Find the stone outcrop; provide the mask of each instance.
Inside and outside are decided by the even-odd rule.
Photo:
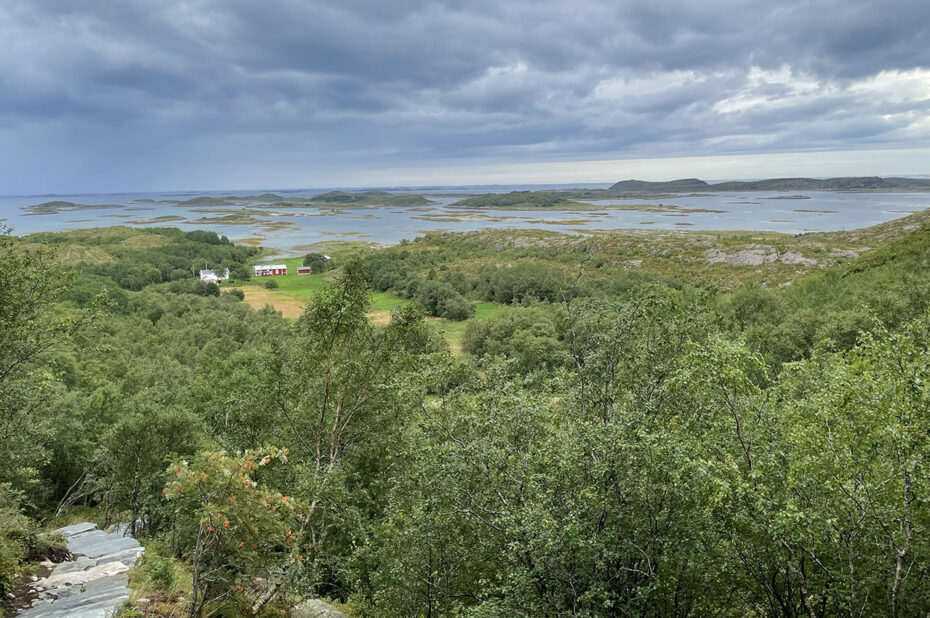
[[[303,602],[296,606],[291,614],[292,618],[346,618],[346,615],[340,611],[334,606],[317,599],[312,599]]]
[[[773,247],[766,245],[749,244],[740,250],[730,253],[717,249],[711,249],[706,252],[706,260],[708,264],[723,263],[739,266],[757,266],[778,261],[787,264],[798,264],[808,266],[819,266],[820,264],[817,260],[807,257],[796,251],[779,252]]]
[[[137,562],[144,550],[137,540],[124,534],[128,526],[118,527],[112,533],[99,530],[95,524],[84,522],[53,531],[66,537],[68,550],[76,556],[73,560],[55,565],[47,577],[30,584],[38,595],[32,606],[18,614],[24,618],[70,617],[85,618],[109,618],[129,599],[128,572]]]

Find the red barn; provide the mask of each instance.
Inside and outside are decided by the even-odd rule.
[[[269,265],[254,265],[253,270],[254,276],[258,277],[269,276],[282,276],[287,274],[287,268],[285,264],[273,264]]]
[[[307,266],[299,266],[297,269],[297,275],[310,275],[311,273],[311,267]]]

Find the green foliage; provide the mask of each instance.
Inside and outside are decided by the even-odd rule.
[[[20,505],[22,498],[21,494],[13,489],[9,483],[0,483],[0,594],[6,595],[11,591],[18,575],[20,563],[26,556],[31,526],[29,519],[22,514]]]
[[[785,436],[788,488],[774,524],[795,558],[812,562],[806,583],[812,602],[822,604],[828,614],[848,614],[861,610],[863,614],[920,615],[930,608],[925,587],[930,548],[922,532],[930,525],[930,515],[924,507],[926,488],[919,479],[926,478],[930,451],[930,422],[926,414],[930,401],[924,385],[930,375],[927,344],[930,333],[930,313],[894,333],[884,332],[866,336],[861,344],[846,354],[824,353],[789,368],[779,391],[781,415],[790,427]]]
[[[230,280],[245,282],[250,280],[252,276],[252,271],[247,264],[234,264],[230,269]]]
[[[173,563],[170,559],[160,558],[156,558],[146,561],[146,575],[149,581],[159,589],[170,592],[174,589],[177,579]]]
[[[498,356],[515,360],[518,371],[526,373],[542,369],[553,369],[566,366],[569,361],[568,349],[560,335],[557,317],[551,308],[539,306],[530,308],[508,308],[486,320],[468,322],[462,341],[463,350],[479,358],[488,358]]]
[[[233,458],[220,453],[200,452],[190,463],[183,461],[172,464],[167,473],[169,480],[162,492],[173,509],[175,539],[179,552],[190,556],[193,588],[190,610],[191,616],[201,616],[208,607],[226,604],[238,605],[248,609],[263,590],[265,582],[285,568],[303,562],[308,540],[306,534],[310,506],[292,497],[272,490],[259,481],[267,467],[286,464],[288,450],[271,449],[260,453],[252,452]]]
[[[216,232],[200,230],[195,230],[185,233],[185,238],[196,243],[199,243],[211,245],[233,245],[226,236],[219,236]]]
[[[302,259],[302,265],[310,267],[312,273],[316,274],[324,272],[335,267],[335,265],[331,259],[321,253],[309,253]]]
[[[95,305],[103,297],[111,307],[120,312],[126,312],[128,308],[129,296],[113,280],[107,277],[81,273],[75,277],[72,283],[63,293],[60,298],[64,301],[70,301],[82,308],[89,308]]]
[[[187,411],[173,407],[173,396],[156,387],[143,390],[129,401],[124,412],[103,434],[96,457],[95,471],[102,478],[98,496],[111,512],[128,511],[130,522],[152,518],[158,511],[156,502],[158,479],[157,474],[169,457],[180,455],[192,455],[201,443],[204,432],[201,419]]]
[[[264,285],[265,289],[276,289],[280,286],[279,285],[277,281],[273,279],[269,279],[271,280],[266,281]]]
[[[197,230],[189,232],[160,228],[140,230],[129,228],[109,228],[109,232],[102,234],[87,234],[82,231],[33,234],[29,240],[47,245],[67,245],[75,254],[95,256],[93,260],[79,262],[76,266],[82,272],[109,278],[123,289],[137,291],[153,284],[194,277],[197,270],[209,267],[221,270],[227,267],[241,279],[248,277],[246,262],[259,252],[256,248],[234,245],[225,237],[212,232]]]
[[[202,296],[217,296],[221,293],[216,283],[206,282],[196,279],[183,279],[164,284],[158,289],[177,294],[192,294]]]
[[[459,321],[466,320],[474,314],[474,307],[448,283],[432,280],[428,280],[418,286],[416,299],[425,309],[428,315]]]
[[[42,413],[47,406],[45,399],[55,391],[55,377],[41,361],[44,355],[78,331],[90,321],[92,313],[59,307],[56,303],[69,284],[68,275],[59,267],[56,248],[42,245],[24,245],[9,235],[9,229],[0,228],[0,410],[0,451],[4,464],[0,470],[0,483],[7,482],[21,490],[31,489],[37,481],[38,469],[49,455],[44,440],[48,427],[48,419]]]
[[[567,290],[568,282],[560,270],[533,263],[521,263],[513,265],[484,267],[478,274],[476,288],[480,297],[486,300],[506,304],[517,304],[527,301],[542,301],[557,302],[565,299]]]
[[[310,304],[299,319],[289,322],[270,309],[255,311],[230,293],[201,295],[190,273],[210,254],[243,266],[248,252],[218,237],[167,230],[101,232],[96,240],[77,232],[20,240],[2,235],[0,315],[3,454],[0,493],[0,586],[8,587],[28,554],[46,551],[25,514],[43,517],[76,503],[98,508],[102,520],[142,520],[154,553],[133,582],[172,594],[184,590],[191,614],[249,615],[280,610],[293,599],[322,596],[353,604],[360,615],[516,616],[800,616],[926,615],[930,611],[928,509],[930,326],[927,234],[921,227],[888,235],[872,257],[840,264],[776,289],[763,276],[731,292],[695,289],[673,276],[626,263],[623,250],[598,237],[551,245],[557,234],[439,235],[353,258],[346,253],[331,276],[280,277],[281,291]],[[57,268],[57,251],[65,246],[101,260],[80,262],[73,281]],[[454,358],[432,327],[435,323],[460,335],[466,357]],[[161,278],[136,292],[122,283],[155,270]],[[480,299],[476,316],[454,324],[424,316],[468,317]],[[163,254],[189,247],[186,266]],[[684,270],[709,249],[678,258]],[[878,244],[884,231],[859,233]],[[99,307],[94,329],[80,328]]]

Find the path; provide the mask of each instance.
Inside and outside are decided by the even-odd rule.
[[[66,537],[68,550],[76,556],[74,560],[57,564],[47,577],[30,585],[38,591],[38,597],[31,607],[18,614],[23,618],[71,617],[80,618],[110,618],[130,597],[128,572],[136,563],[144,551],[136,539],[123,535],[128,524],[121,524],[114,527],[112,533],[99,530],[95,524],[85,522],[55,530]]]

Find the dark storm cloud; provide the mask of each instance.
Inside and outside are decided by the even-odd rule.
[[[151,186],[216,184],[247,165],[252,178],[272,183],[327,184],[325,174],[381,165],[388,156],[393,166],[464,158],[530,161],[535,157],[706,154],[883,145],[893,147],[925,145],[930,141],[930,4],[924,0],[840,1],[705,0],[701,2],[493,0],[449,1],[344,0],[337,3],[294,0],[9,0],[0,6],[0,186],[0,191],[34,185],[50,171],[24,168],[46,160],[62,180],[108,189],[114,168],[129,179],[147,178]],[[32,148],[34,156],[20,157],[22,148]]]

